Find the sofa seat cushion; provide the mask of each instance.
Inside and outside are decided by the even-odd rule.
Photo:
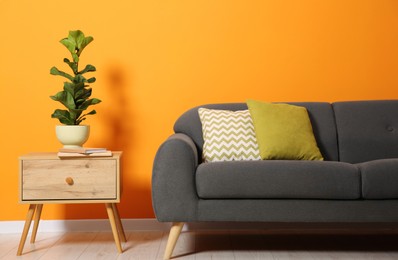
[[[381,159],[357,164],[360,170],[362,178],[362,195],[364,199],[398,199],[398,159]]]
[[[361,197],[360,184],[360,175],[358,167],[347,163],[327,161],[306,161],[284,160],[271,160],[267,161],[238,161],[205,163],[198,166],[196,173],[196,186],[199,197],[205,199],[261,199],[265,198],[284,199],[357,199]]]

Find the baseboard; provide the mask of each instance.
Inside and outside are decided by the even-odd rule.
[[[111,231],[110,225],[108,219],[85,219],[83,220],[40,220],[38,232],[94,232]],[[161,223],[154,219],[123,219],[122,221],[125,231],[143,231],[147,230],[150,231],[154,230],[158,231],[167,231],[170,227],[170,223]],[[24,221],[0,221],[0,234],[5,233],[21,233],[23,229]]]
[[[398,233],[398,223],[306,223],[264,223],[260,222],[256,223],[252,222],[195,222],[184,225],[183,231],[206,230],[261,230],[276,234],[277,233],[329,233],[347,234],[370,233]],[[110,232],[111,230],[108,219],[85,219],[83,220],[41,220],[39,226],[39,232]],[[163,231],[168,232],[172,223],[166,222],[160,222],[154,219],[122,219],[123,226],[125,231]],[[24,225],[24,221],[0,221],[0,234],[11,233],[21,233]]]

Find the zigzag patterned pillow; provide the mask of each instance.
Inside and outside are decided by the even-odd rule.
[[[198,111],[200,119],[202,123],[202,128],[204,141],[203,152],[203,158],[205,162],[242,160],[259,160],[261,159],[252,121],[249,110],[234,111],[199,108]]]

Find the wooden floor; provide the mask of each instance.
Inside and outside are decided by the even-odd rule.
[[[341,235],[321,234],[270,234],[263,231],[227,231],[210,231],[182,232],[173,254],[174,259],[302,259],[398,259],[398,234]],[[0,259],[38,259],[42,260],[65,259],[69,260],[80,259],[141,259],[145,260],[162,259],[166,244],[168,233],[159,231],[144,231],[126,232],[127,242],[123,244],[124,254],[118,254],[111,233],[107,232],[86,233],[80,232],[58,233],[44,233],[39,231],[35,245],[29,244],[29,236],[21,257],[15,256],[21,234],[0,234]]]

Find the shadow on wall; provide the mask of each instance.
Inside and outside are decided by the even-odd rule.
[[[106,128],[107,138],[103,140],[103,143],[98,143],[99,146],[102,146],[114,151],[121,151],[128,152],[129,150],[133,132],[131,122],[134,122],[128,108],[129,87],[128,86],[126,76],[122,67],[117,65],[109,68],[106,73],[107,87],[107,99],[111,106],[107,106],[106,110],[102,111],[103,116],[101,117]]]
[[[132,191],[136,188],[132,186],[131,175],[133,174],[132,165],[127,160],[131,153],[131,143],[134,138],[133,124],[134,121],[128,105],[131,88],[131,86],[128,82],[126,73],[121,65],[113,64],[104,72],[104,76],[106,89],[106,97],[101,105],[105,108],[99,112],[97,116],[99,117],[102,130],[102,137],[92,145],[96,147],[105,147],[110,150],[115,151],[123,151],[122,163],[123,171],[122,179],[123,187],[122,203],[128,201],[131,196],[128,191]],[[66,219],[97,218],[107,218],[107,215],[104,204],[76,204],[74,205],[65,205],[65,211],[64,215]],[[124,210],[122,208],[123,205],[119,205],[119,210],[122,218]]]

